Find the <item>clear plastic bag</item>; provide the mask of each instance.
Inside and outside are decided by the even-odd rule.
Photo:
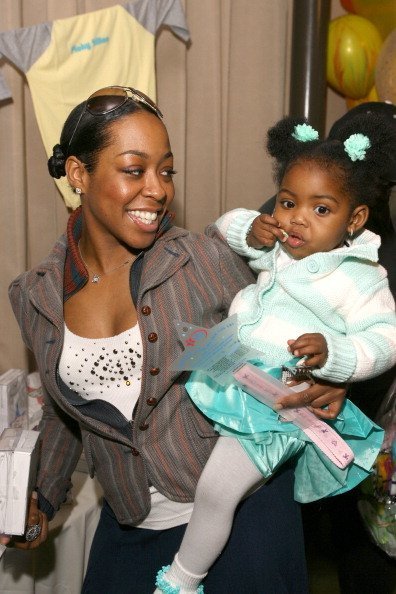
[[[361,494],[358,501],[358,509],[365,525],[375,543],[392,558],[396,559],[396,379],[395,379],[379,410],[376,421],[385,431],[384,441],[380,452],[373,467],[373,474],[365,480],[361,487]]]

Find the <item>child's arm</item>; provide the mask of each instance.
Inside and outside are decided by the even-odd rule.
[[[379,375],[396,364],[396,320],[394,300],[390,292],[385,274],[381,268],[370,268],[366,267],[360,277],[359,290],[354,292],[351,286],[344,290],[345,305],[341,313],[344,319],[345,331],[336,333],[325,333],[328,353],[326,361],[322,367],[312,371],[315,377],[337,382],[361,381]]]
[[[339,390],[338,392],[335,384],[329,383],[327,392],[323,388],[326,384],[316,378],[317,382],[305,393],[306,403],[316,415],[320,418],[330,419],[337,418],[345,398],[345,384],[338,384]],[[319,368],[323,367],[326,363],[328,355],[327,341],[323,335],[319,333],[306,333],[294,340],[288,340],[289,350],[296,357],[305,357],[305,365]],[[298,400],[297,403],[289,402],[289,406],[298,406]],[[281,400],[280,404],[284,407],[285,403]]]
[[[286,240],[285,232],[280,228],[277,220],[273,217],[267,214],[261,214],[257,211],[239,208],[228,212],[218,219],[215,224],[231,248],[239,254],[253,261],[260,259],[263,255],[262,247],[271,248],[275,245],[277,240],[284,241]]]

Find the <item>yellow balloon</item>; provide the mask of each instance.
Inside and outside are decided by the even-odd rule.
[[[375,83],[379,96],[382,101],[387,101],[396,104],[396,29],[386,38],[377,60],[375,78]]]
[[[380,101],[377,91],[376,87],[374,86],[373,86],[370,92],[366,97],[359,99],[354,99],[347,97],[346,96],[346,101],[347,109],[349,110],[358,105],[363,103],[372,102],[376,102]]]
[[[375,66],[382,44],[382,39],[376,27],[368,20],[357,15],[348,14],[332,20],[329,25],[327,55],[327,81],[338,92],[353,99],[359,99],[367,96],[374,83]]]
[[[382,37],[384,40],[396,27],[396,0],[349,0],[348,5],[350,5],[354,13],[368,19],[376,26]]]

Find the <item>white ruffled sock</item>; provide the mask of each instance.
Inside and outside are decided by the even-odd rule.
[[[208,573],[201,575],[196,575],[189,572],[181,565],[177,553],[169,569],[166,573],[164,577],[169,584],[180,587],[180,594],[196,594],[197,588]],[[163,590],[157,588],[153,594],[163,594]]]

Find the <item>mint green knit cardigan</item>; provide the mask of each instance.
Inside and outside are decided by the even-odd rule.
[[[300,260],[293,260],[282,248],[279,242],[271,249],[264,248],[260,250],[249,247],[246,242],[246,236],[252,222],[259,212],[236,208],[222,216],[216,224],[230,246],[238,253],[248,258],[251,268],[258,273],[257,283],[247,287],[237,294],[231,306],[229,314],[238,313],[240,341],[262,351],[265,363],[272,366],[278,366],[292,357],[287,349],[287,340],[296,338],[304,333],[318,332],[324,334],[328,347],[328,356],[325,366],[312,372],[316,377],[335,382],[357,381],[378,375],[396,363],[396,327],[395,304],[389,288],[386,271],[378,262],[379,237],[368,230],[362,232],[347,245],[328,252],[316,253]]]

